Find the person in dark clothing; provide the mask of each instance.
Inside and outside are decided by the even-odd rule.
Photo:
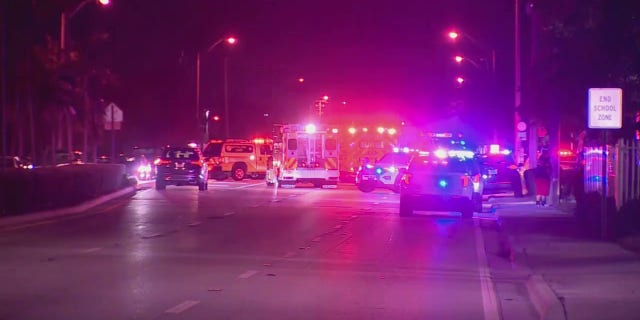
[[[545,206],[550,190],[550,184],[551,168],[550,161],[549,157],[547,153],[543,153],[538,160],[538,164],[534,171],[534,177],[536,193],[536,206]]]

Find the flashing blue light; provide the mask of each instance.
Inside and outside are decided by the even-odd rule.
[[[440,180],[439,182],[439,186],[443,188],[445,188],[447,185],[447,181],[445,180]]]
[[[467,143],[463,140],[461,141],[460,142],[461,145],[465,145]]]
[[[376,173],[378,174],[382,174],[383,173],[383,169],[381,168],[376,168]]]

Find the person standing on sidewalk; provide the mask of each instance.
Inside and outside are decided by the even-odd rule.
[[[551,167],[549,153],[545,151],[539,156],[538,163],[534,171],[534,177],[536,193],[536,206],[545,206],[550,190],[550,185]]]

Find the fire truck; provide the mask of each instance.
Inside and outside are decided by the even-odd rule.
[[[275,125],[273,132],[273,156],[266,173],[266,183],[270,186],[277,185],[281,187],[294,187],[299,183],[311,183],[316,187],[333,188],[337,186],[339,178],[339,152],[338,131],[326,125],[306,124],[287,124],[283,125]]]
[[[211,177],[217,180],[225,180],[230,176],[233,180],[240,181],[247,177],[254,179],[263,178],[265,177],[269,160],[272,154],[273,142],[269,139],[257,138],[252,140],[237,139],[217,140],[212,140],[205,146],[204,151],[205,160],[209,168],[209,173]]]
[[[394,149],[402,148],[399,144],[399,130],[392,126],[374,125],[354,125],[346,127],[335,127],[339,134],[341,143],[340,147],[340,182],[355,182],[356,176],[359,168],[368,163],[374,163],[386,154],[394,151]]]

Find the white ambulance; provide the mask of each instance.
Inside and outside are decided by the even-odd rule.
[[[274,142],[273,159],[267,169],[266,179],[267,185],[277,185],[281,187],[294,187],[299,183],[312,183],[315,187],[336,188],[339,177],[339,151],[338,132],[329,126],[310,124],[287,124],[274,126]]]

